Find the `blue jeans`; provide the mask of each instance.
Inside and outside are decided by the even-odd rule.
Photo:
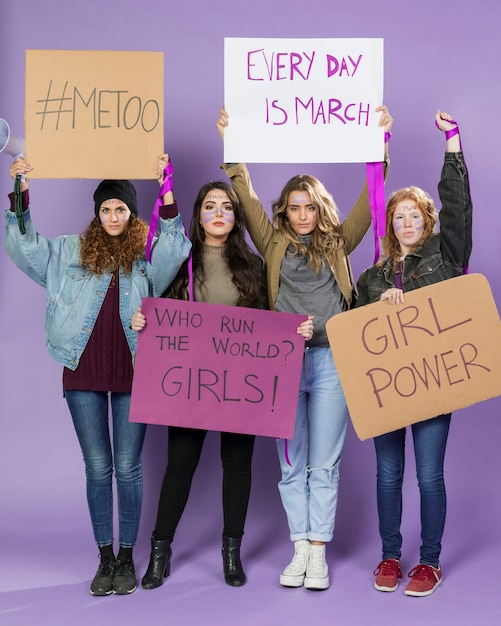
[[[446,513],[446,494],[443,470],[446,445],[449,430],[451,415],[447,414],[412,425],[412,431],[417,474],[421,503],[421,534],[420,563],[438,567]],[[400,531],[402,512],[402,490],[405,462],[405,440],[406,428],[374,438],[377,460],[377,502],[379,518],[379,530],[382,541],[382,559],[401,557],[402,537]]]
[[[332,538],[337,504],[339,473],[339,467],[346,434],[348,411],[344,395],[329,348],[307,348],[304,354],[293,440],[278,440],[277,445],[282,475],[279,487],[283,505],[287,515],[291,541],[307,539],[314,541],[329,542]],[[288,454],[290,465],[287,461]]]
[[[136,543],[142,504],[142,471],[141,454],[147,425],[129,422],[130,393],[110,393],[113,428],[113,452],[112,450],[108,420],[108,393],[93,391],[67,390],[65,394],[82,451],[85,464],[88,504],[96,543],[99,547],[113,544],[113,502],[112,483],[113,467],[115,468],[117,485],[119,528],[119,544],[124,547],[132,547]]]

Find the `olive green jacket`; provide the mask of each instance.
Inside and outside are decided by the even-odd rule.
[[[270,309],[274,310],[279,288],[281,266],[288,244],[287,240],[272,224],[253,188],[249,173],[245,164],[222,165],[230,181],[233,188],[238,197],[245,216],[246,225],[255,246],[264,259],[266,265],[268,302]],[[361,241],[366,233],[371,223],[371,214],[366,181],[356,202],[346,219],[340,227],[346,244],[337,253],[334,261],[331,266],[334,277],[342,292],[349,308],[355,304],[354,299],[355,286],[349,259],[349,255]],[[384,174],[385,180],[389,167],[389,160],[385,159]]]

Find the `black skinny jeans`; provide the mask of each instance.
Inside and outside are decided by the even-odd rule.
[[[173,541],[176,529],[186,505],[195,471],[199,461],[207,431],[203,430],[174,427],[168,427],[168,462],[162,484],[155,528],[153,535],[154,539]],[[223,471],[223,504],[224,524],[223,535],[237,539],[243,537],[251,485],[251,465],[255,439],[254,435],[247,435],[221,432],[221,456]]]

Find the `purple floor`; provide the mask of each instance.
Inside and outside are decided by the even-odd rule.
[[[172,574],[161,588],[149,592],[139,588],[130,597],[90,597],[89,584],[97,565],[97,550],[93,546],[83,494],[77,493],[70,512],[63,497],[49,516],[49,507],[39,507],[41,516],[10,510],[3,517],[0,582],[0,624],[12,626],[105,625],[135,626],[152,623],[169,625],[265,626],[279,623],[293,624],[299,616],[302,624],[338,624],[344,626],[441,624],[487,626],[501,625],[501,595],[499,583],[500,529],[500,496],[497,481],[493,481],[495,492],[486,486],[472,487],[469,469],[449,471],[449,510],[442,561],[445,581],[432,597],[410,598],[403,595],[403,585],[393,594],[374,591],[372,572],[380,557],[373,497],[357,476],[357,454],[368,460],[373,452],[369,444],[357,442],[352,434],[348,437],[335,537],[328,550],[332,587],[323,592],[281,588],[277,581],[281,569],[291,557],[291,546],[276,489],[274,447],[270,440],[258,440],[253,489],[242,555],[249,583],[237,590],[224,584],[221,565],[218,510],[219,476],[212,457],[217,454],[217,438],[213,433],[208,438],[191,497],[173,546]],[[404,571],[409,571],[417,562],[419,528],[411,467],[404,507]],[[148,540],[155,510],[148,505],[144,513],[135,559],[138,577],[144,573],[148,558]],[[478,457],[475,470],[478,476],[499,466],[489,454]],[[145,467],[146,500],[153,501],[156,487],[147,461]],[[153,451],[151,438],[145,446],[146,455]],[[36,537],[30,529],[34,523],[37,529]],[[79,529],[73,534],[67,530],[72,527]],[[454,445],[454,430],[450,445]]]

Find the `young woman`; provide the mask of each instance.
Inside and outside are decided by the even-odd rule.
[[[261,308],[265,302],[264,279],[261,259],[251,251],[246,241],[242,215],[236,196],[225,182],[209,182],[201,188],[195,201],[190,232],[192,244],[192,276],[187,262],[181,268],[168,293],[169,297],[189,300],[192,286],[195,301],[238,306]],[[148,568],[142,580],[144,589],[153,589],[162,585],[164,577],[170,574],[171,544],[188,498],[193,476],[199,461],[207,430],[168,427],[168,461],[161,489],[156,522],[151,539],[151,553]],[[251,435],[221,432],[221,457],[223,469],[223,508],[224,524],[222,540],[222,551],[225,582],[232,586],[241,586],[247,581],[240,559],[241,539],[243,535],[251,484],[251,464],[255,438]],[[133,318],[132,328],[140,331],[147,321],[139,309]]]
[[[405,292],[461,275],[467,266],[472,246],[472,208],[468,175],[460,142],[458,127],[449,114],[438,111],[434,122],[446,136],[446,153],[438,190],[442,204],[440,215],[440,233],[435,233],[437,214],[431,197],[419,187],[406,187],[394,193],[387,205],[386,235],[383,241],[384,260],[364,272],[358,282],[359,306],[384,299],[393,305],[403,303]],[[412,430],[419,488],[421,500],[421,536],[420,563],[409,572],[410,581],[404,593],[411,596],[425,596],[431,594],[443,580],[439,561],[446,511],[446,497],[443,470],[445,451],[451,416],[447,414],[414,424]],[[375,588],[381,591],[391,592],[396,590],[402,577],[400,561],[402,541],[400,530],[402,507],[402,486],[404,473],[406,428],[374,438],[377,461],[377,497],[380,533],[382,541],[382,559],[375,571]]]
[[[160,296],[170,284],[191,249],[173,198],[160,217],[160,234],[153,246],[151,265],[145,261],[145,247],[148,227],[138,216],[135,187],[127,180],[103,180],[94,193],[94,217],[84,234],[47,239],[37,233],[31,220],[27,181],[21,184],[26,234],[22,235],[18,227],[12,193],[10,210],[6,211],[5,247],[8,254],[17,266],[46,290],[46,340],[50,355],[63,365],[63,389],[84,457],[87,486],[87,498],[95,540],[100,550],[100,564],[89,589],[92,595],[129,594],[136,589],[136,581],[132,552],[136,541],[142,504],[142,475],[141,454],[146,426],[128,421],[137,334],[130,327],[130,320],[143,296]],[[118,497],[119,549],[116,559],[113,547],[113,509],[112,476],[115,470]],[[24,159],[17,159],[10,167],[10,176],[28,175],[32,168]],[[108,405],[110,401],[113,423],[113,444],[108,423]]]
[[[314,323],[314,334],[306,341],[301,378],[294,435],[291,441],[278,440],[277,445],[282,474],[279,489],[289,524],[290,538],[294,543],[294,557],[281,574],[280,582],[283,586],[325,590],[329,585],[329,575],[325,555],[325,544],[332,540],[337,501],[339,468],[346,432],[348,412],[344,396],[329,346],[325,325],[330,317],[348,309],[353,303],[354,284],[348,256],[360,242],[372,222],[366,186],[345,221],[341,223],[333,198],[318,179],[307,175],[294,176],[284,187],[278,200],[273,203],[273,224],[269,219],[253,189],[247,169],[244,164],[226,165],[225,169],[244,211],[247,227],[256,247],[266,260],[268,300],[271,310],[308,314]],[[381,116],[379,124],[389,133],[392,125],[392,119],[386,107],[378,107]],[[227,112],[222,109],[217,125],[222,139],[229,120]]]

